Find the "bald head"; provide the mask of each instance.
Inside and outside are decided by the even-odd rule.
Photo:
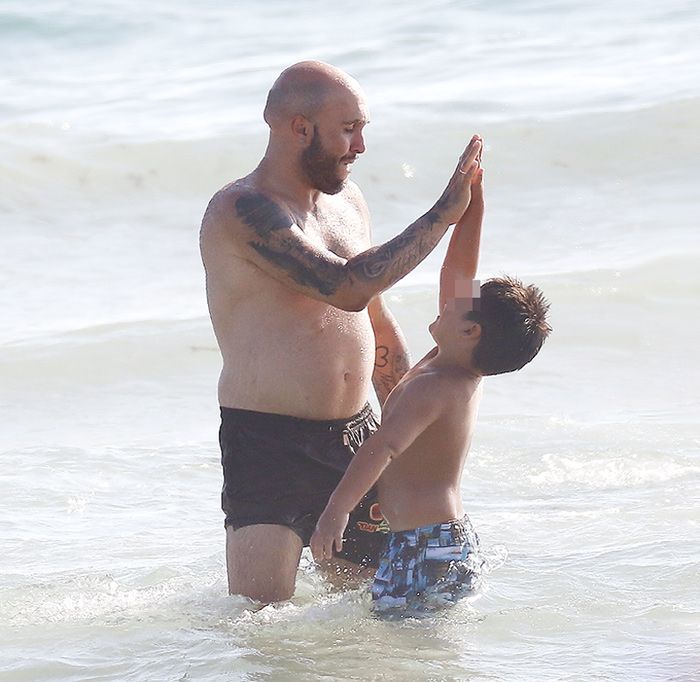
[[[329,95],[340,90],[360,95],[360,86],[351,76],[331,65],[318,61],[303,61],[289,67],[282,72],[273,85],[269,93],[264,111],[264,120],[272,127],[299,114],[311,119],[320,110]]]

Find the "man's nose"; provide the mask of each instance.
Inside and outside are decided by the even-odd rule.
[[[358,130],[355,133],[351,141],[351,145],[350,150],[354,153],[360,154],[364,152],[366,148],[362,132]]]

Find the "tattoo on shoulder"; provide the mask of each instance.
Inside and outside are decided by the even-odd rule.
[[[241,195],[235,202],[236,213],[243,222],[250,227],[261,237],[265,237],[278,230],[291,228],[293,222],[292,218],[276,203],[260,192]]]

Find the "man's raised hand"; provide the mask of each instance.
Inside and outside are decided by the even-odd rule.
[[[465,212],[471,199],[471,188],[473,179],[479,168],[479,161],[483,145],[482,138],[478,135],[474,135],[461,156],[455,170],[439,200],[434,205],[433,210],[439,214],[440,220],[449,224],[455,224]]]

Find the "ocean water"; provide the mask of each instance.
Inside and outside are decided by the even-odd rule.
[[[0,541],[0,681],[340,680],[609,681],[689,682],[700,679],[699,392],[700,200],[700,9],[694,0],[591,2],[539,0],[376,2],[368,6],[274,0],[251,2],[4,0],[0,3]],[[267,143],[261,111],[267,90],[280,69],[302,58],[321,58],[357,76],[369,97],[368,150],[352,170],[370,205],[376,241],[387,240],[433,204],[472,132],[484,135],[487,202],[480,275],[513,274],[540,285],[551,301],[554,332],[537,360],[518,374],[489,378],[462,492],[491,566],[480,594],[431,619],[387,623],[371,618],[365,590],[330,591],[305,557],[292,601],[255,612],[244,599],[226,596],[215,390],[220,363],[207,314],[198,244],[198,226],[208,199],[221,185],[252,170]],[[416,358],[427,349],[444,243],[417,270],[386,294]]]

